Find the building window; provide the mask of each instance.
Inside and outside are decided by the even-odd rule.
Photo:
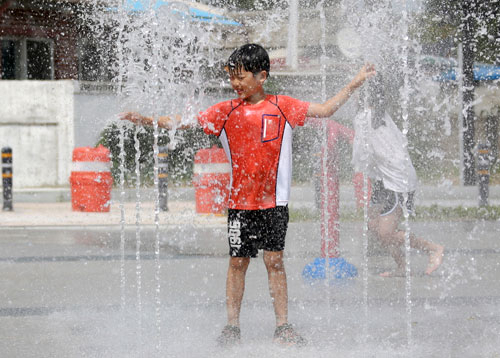
[[[30,40],[26,40],[27,64],[27,79],[37,79],[41,80],[52,79],[52,47],[50,42],[44,41]]]
[[[18,41],[8,40],[1,40],[1,52],[0,77],[3,79],[16,79],[20,77],[20,50]]]
[[[78,79],[82,81],[111,81],[114,76],[114,50],[112,44],[106,39],[100,42],[97,41],[91,38],[81,38],[78,43],[79,53],[79,74]]]
[[[0,40],[1,45],[0,74],[0,79],[22,79],[45,80],[53,79],[54,74],[53,61],[53,45],[52,41],[45,39],[12,39],[4,38]]]

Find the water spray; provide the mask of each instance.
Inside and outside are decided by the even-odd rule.
[[[313,262],[306,265],[303,270],[302,275],[305,281],[312,284],[325,281],[328,285],[335,285],[341,280],[357,276],[357,268],[341,257],[338,250],[339,240],[339,198],[338,161],[337,142],[342,137],[348,137],[352,140],[353,132],[332,120],[322,121],[322,146],[321,155],[322,169],[321,192],[321,256],[316,258]],[[326,66],[325,62],[326,52],[326,21],[322,1],[319,6],[322,34],[320,43],[322,49],[321,62],[322,84],[321,88],[322,102],[326,101]]]

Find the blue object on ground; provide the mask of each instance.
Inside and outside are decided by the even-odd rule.
[[[317,257],[314,262],[306,265],[302,273],[303,278],[309,283],[313,284],[321,280],[328,279],[329,283],[331,284],[338,280],[343,280],[357,276],[357,270],[355,266],[349,263],[345,259],[338,257],[332,258],[328,258],[328,269],[326,269],[326,258]]]

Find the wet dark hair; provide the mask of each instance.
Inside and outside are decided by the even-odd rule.
[[[230,74],[237,73],[243,69],[246,71],[252,72],[254,75],[262,71],[266,71],[269,77],[270,65],[270,60],[267,51],[261,46],[257,44],[245,44],[233,52],[223,67],[227,68]]]
[[[375,130],[380,126],[385,124],[384,118],[386,109],[385,87],[383,81],[383,76],[379,73],[369,80],[368,87],[368,104],[372,109],[372,126]]]

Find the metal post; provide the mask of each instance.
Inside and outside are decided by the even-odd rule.
[[[298,68],[298,25],[299,19],[298,4],[298,0],[289,0],[289,15],[288,32],[287,53],[286,64],[290,69],[295,70]]]
[[[162,146],[158,148],[158,182],[159,202],[159,206],[162,211],[168,211],[168,146]]]
[[[339,177],[338,173],[339,161],[339,155],[338,148],[339,140],[344,139],[351,140],[354,136],[354,132],[334,121],[327,121],[327,143],[326,147],[322,148],[322,161],[326,158],[326,168],[322,175],[326,176],[326,180],[321,180],[321,232],[322,236],[321,245],[321,251],[322,257],[331,258],[339,257],[340,253],[338,248],[340,240],[339,221],[340,217],[339,210]]]
[[[321,256],[327,258],[339,257],[339,251],[338,249],[339,243],[339,187],[338,164],[339,166],[337,143],[338,139],[336,131],[329,126],[328,141],[327,147],[322,149],[322,156],[327,155],[327,164],[326,173],[322,173],[326,176],[326,189],[323,179],[321,190],[322,206],[321,219],[321,232],[322,236],[321,245]]]
[[[321,174],[327,179],[321,181],[321,257],[316,258],[313,262],[305,266],[302,275],[306,280],[312,283],[318,280],[327,280],[328,284],[332,284],[338,279],[350,278],[357,275],[357,271],[356,267],[348,262],[340,256],[339,248],[339,207],[338,150],[337,146],[339,138],[343,138],[352,141],[354,136],[353,131],[333,121],[328,121],[327,128],[327,144],[322,149],[322,158],[326,163],[326,172]]]
[[[486,117],[486,126],[485,130],[486,134],[486,139],[490,146],[490,152],[489,156],[490,162],[490,166],[494,164],[497,160],[499,151],[498,150],[499,125],[500,117],[500,105],[492,110]]]
[[[488,206],[489,186],[489,180],[490,158],[489,154],[490,152],[489,147],[489,143],[483,142],[478,144],[477,169],[478,180],[479,196],[479,207]]]
[[[458,125],[459,159],[459,174],[460,176],[459,181],[461,186],[465,185],[464,184],[464,166],[465,162],[464,157],[464,124],[463,107],[464,109],[463,101],[464,99],[463,94],[464,90],[463,85],[463,44],[459,43],[457,48],[458,56],[458,71],[457,75],[458,87],[458,101],[459,105],[458,118]]]
[[[2,173],[3,195],[3,211],[13,211],[12,192],[12,179],[13,175],[12,160],[12,149],[9,147],[5,147],[1,149],[2,163]]]
[[[463,174],[464,185],[475,185],[476,177],[474,146],[475,129],[474,90],[475,85],[473,68],[474,60],[474,53],[476,44],[474,37],[475,29],[474,16],[471,16],[475,9],[475,0],[462,0],[462,8],[463,12],[462,16],[463,56],[463,108],[460,109],[463,111],[463,138],[464,170]]]

